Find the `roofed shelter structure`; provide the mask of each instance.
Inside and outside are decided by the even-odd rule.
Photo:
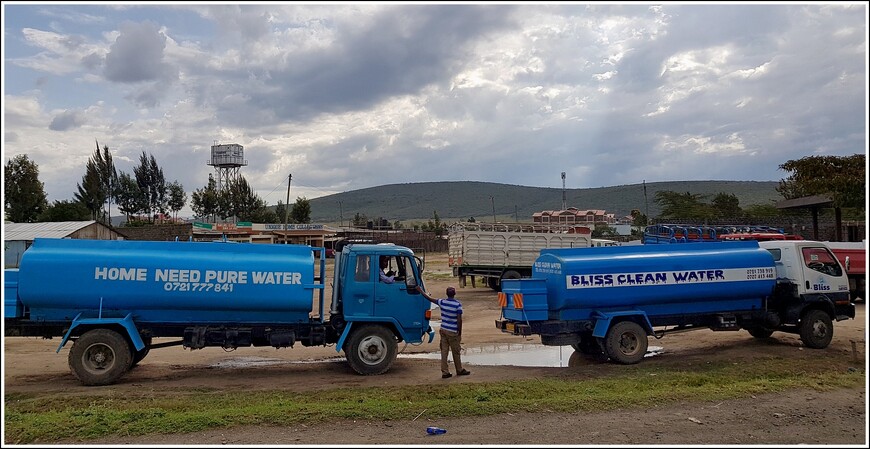
[[[812,214],[813,240],[819,240],[818,211],[823,208],[830,208],[833,204],[833,200],[826,196],[820,195],[809,196],[786,200],[776,203],[775,207],[779,209],[810,209]],[[835,207],[835,241],[842,241],[842,215],[841,208]]]
[[[99,221],[85,221],[44,222],[32,223],[4,223],[3,227],[4,253],[4,268],[17,268],[21,257],[25,250],[31,246],[35,238],[59,238],[105,240],[122,240],[126,237]]]

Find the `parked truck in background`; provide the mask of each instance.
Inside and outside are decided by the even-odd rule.
[[[672,245],[644,245],[573,249],[544,249],[535,262],[532,278],[505,281],[498,296],[503,316],[494,323],[503,332],[524,336],[539,335],[543,345],[571,345],[575,350],[625,364],[637,363],[645,356],[650,335],[659,338],[668,333],[690,330],[736,331],[744,329],[756,338],[768,338],[776,331],[797,334],[807,347],[820,349],[828,346],[833,336],[833,322],[855,317],[855,306],[850,300],[848,281],[842,266],[825,244],[812,241],[735,241]]]
[[[5,336],[62,337],[57,353],[70,341],[74,342],[67,358],[72,373],[85,385],[113,384],[154,349],[179,345],[192,350],[218,346],[226,350],[251,346],[293,347],[297,342],[303,346],[336,345],[336,351],[344,351],[348,363],[358,374],[371,375],[385,373],[396,359],[398,342],[421,343],[427,335],[430,343],[435,335],[429,324],[431,304],[415,290],[422,283],[420,262],[410,249],[392,244],[353,244],[336,246],[334,275],[328,315],[324,295],[325,258],[315,260],[314,253],[325,255],[323,249],[302,245],[269,245],[204,242],[165,242],[46,239],[37,238],[23,255],[19,269],[5,269],[4,316]],[[397,276],[392,284],[378,282],[379,258],[386,258]],[[155,338],[176,339],[153,344]]]
[[[448,262],[454,277],[458,277],[460,287],[465,287],[469,277],[474,288],[479,277],[491,289],[499,291],[503,280],[526,278],[531,276],[533,263],[542,249],[555,248],[587,248],[592,246],[591,228],[585,226],[573,225],[555,225],[508,223],[464,223],[458,222],[448,228]]]
[[[805,240],[799,235],[786,233],[782,229],[766,226],[713,226],[669,225],[667,224],[646,226],[643,238],[644,244],[672,243],[688,243],[730,241],[745,241],[749,240],[760,241]],[[832,251],[846,271],[849,283],[852,300],[856,302],[863,302],[866,298],[866,257],[867,249],[866,240],[859,242],[822,242]]]
[[[854,301],[859,302],[859,301],[866,302],[866,288],[867,246],[865,241],[859,242],[824,242],[831,250],[843,266],[846,272],[849,282],[850,292]]]

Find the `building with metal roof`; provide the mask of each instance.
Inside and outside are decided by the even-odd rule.
[[[21,256],[27,248],[29,248],[35,238],[61,238],[107,240],[123,240],[124,236],[100,222],[93,221],[86,221],[44,222],[32,223],[3,223],[3,233],[4,247],[3,252],[4,268],[14,268],[18,266]]]

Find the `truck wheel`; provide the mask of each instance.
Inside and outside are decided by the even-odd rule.
[[[76,340],[68,355],[68,363],[73,374],[85,385],[107,385],[113,383],[129,370],[132,360],[132,352],[125,338],[118,333],[108,329],[95,329],[85,333]]]
[[[808,347],[816,349],[821,349],[827,347],[831,342],[833,335],[833,326],[831,318],[826,312],[816,309],[808,311],[801,320],[799,328],[801,341]]]
[[[622,321],[611,326],[606,335],[604,344],[604,348],[606,355],[615,361],[624,364],[634,364],[639,362],[643,359],[648,347],[648,339],[646,333],[642,327],[633,321]]]
[[[759,339],[763,339],[768,338],[773,334],[774,330],[762,327],[755,327],[747,329],[751,336]]]
[[[384,373],[390,368],[397,356],[397,341],[392,332],[382,326],[376,325],[365,325],[354,331],[344,349],[348,363],[357,373],[364,375],[375,375]]]
[[[486,279],[487,285],[493,290],[494,290],[498,292],[502,290],[501,289],[500,283],[498,278],[490,277]]]
[[[577,351],[586,355],[599,356],[603,355],[604,352],[598,338],[592,336],[591,333],[586,333],[581,336],[580,342],[572,344],[572,347]]]
[[[520,273],[516,271],[512,270],[511,270],[504,272],[504,273],[501,278],[502,279],[521,279],[522,277]]]
[[[139,362],[141,362],[149,352],[152,341],[152,337],[147,337],[143,339],[145,346],[142,350],[138,351],[135,350],[131,342],[130,349],[133,354],[130,368],[137,366]]]

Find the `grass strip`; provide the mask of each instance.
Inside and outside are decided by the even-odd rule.
[[[428,418],[492,415],[507,412],[592,412],[667,404],[682,401],[718,401],[801,388],[822,391],[837,388],[852,388],[865,384],[864,370],[847,369],[840,358],[822,358],[807,360],[764,358],[736,363],[716,362],[684,369],[632,366],[629,372],[605,378],[582,378],[578,376],[498,382],[363,388],[342,388],[306,393],[277,390],[255,391],[191,390],[78,396],[33,393],[7,394],[5,398],[5,444],[53,443],[65,440],[86,440],[114,435],[122,436],[181,433],[246,425],[277,425],[312,424],[331,420],[354,419],[385,421],[411,419],[425,409]]]

